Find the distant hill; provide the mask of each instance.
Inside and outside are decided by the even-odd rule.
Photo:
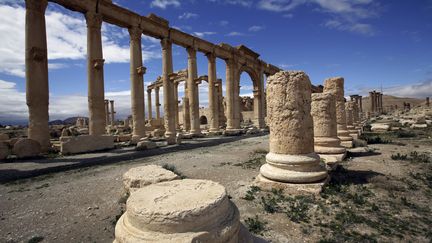
[[[67,118],[64,120],[54,120],[49,122],[49,125],[72,125],[76,124],[76,120],[81,117],[69,117],[71,118]],[[88,124],[88,118],[85,118],[87,122]]]
[[[398,108],[403,108],[403,102],[410,103],[412,108],[416,106],[425,104],[425,99],[409,98],[403,97],[399,97],[387,95],[383,95],[383,106],[384,110],[389,109],[391,105],[396,106],[396,104]],[[370,99],[369,96],[362,98],[363,107],[363,111],[366,112],[370,111],[371,109]]]

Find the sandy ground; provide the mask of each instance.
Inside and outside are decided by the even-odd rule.
[[[432,174],[432,162],[426,163],[404,160],[391,160],[391,155],[396,153],[408,154],[413,151],[424,152],[431,151],[432,146],[431,137],[399,139],[393,138],[400,143],[369,145],[371,151],[358,153],[343,163],[341,169],[333,173],[333,178],[328,187],[322,195],[308,198],[284,197],[275,192],[251,192],[250,187],[268,149],[268,136],[243,137],[218,143],[207,144],[203,148],[198,140],[194,145],[182,145],[189,149],[168,149],[165,153],[135,152],[128,151],[125,157],[105,163],[78,164],[77,167],[62,167],[61,171],[25,179],[0,184],[0,242],[112,242],[114,238],[114,230],[115,222],[122,212],[121,198],[122,194],[122,174],[132,167],[149,164],[167,164],[174,165],[177,171],[188,178],[207,179],[219,182],[225,187],[240,211],[242,221],[264,239],[273,242],[370,242],[378,241],[395,242],[428,242],[432,239],[431,220],[432,178],[426,177]],[[0,174],[14,166],[22,168],[18,161],[1,165]],[[254,197],[245,200],[248,193]],[[31,170],[28,164],[25,170]],[[374,223],[381,225],[374,227]]]

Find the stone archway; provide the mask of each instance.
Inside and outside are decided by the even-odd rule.
[[[208,123],[207,117],[203,115],[203,117],[202,115],[199,119],[200,123],[200,125],[207,125]]]

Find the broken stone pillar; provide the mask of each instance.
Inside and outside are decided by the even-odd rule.
[[[28,137],[38,142],[43,152],[49,151],[50,143],[49,125],[48,127],[49,117],[48,109],[49,103],[48,70],[47,47],[45,13],[47,5],[47,0],[26,0],[25,35],[25,50],[26,84],[26,100],[29,111],[29,118]]]
[[[152,120],[153,115],[152,114],[152,99],[151,97],[152,91],[153,90],[149,89],[147,91],[147,95],[148,103],[147,101],[148,107],[148,120]]]
[[[105,127],[104,94],[104,72],[103,70],[104,62],[102,50],[102,38],[101,33],[102,17],[100,13],[88,12],[85,14],[87,25],[87,52],[88,86],[89,123],[89,135],[101,135],[105,133]]]
[[[164,114],[165,136],[168,144],[175,144],[176,127],[175,123],[174,92],[174,87],[169,77],[169,75],[173,73],[172,50],[172,41],[166,38],[161,40],[162,52],[162,63],[163,61],[162,73],[163,89],[164,93],[163,98],[164,96]]]
[[[369,92],[370,102],[370,112],[373,114],[375,111],[375,101],[374,92]]]
[[[158,183],[149,185],[135,191],[128,199],[126,205],[127,210],[120,218],[115,227],[115,243],[136,242],[224,242],[230,243],[239,242],[252,242],[249,234],[243,231],[243,227],[240,222],[239,212],[236,206],[230,200],[225,189],[222,185],[211,181],[203,180],[184,179]]]
[[[155,103],[156,107],[156,118],[158,121],[161,117],[160,116],[160,109],[161,103],[160,105],[159,91],[159,87],[156,87],[155,90],[155,101],[156,105]]]
[[[208,62],[208,76],[209,98],[209,107],[210,113],[209,122],[210,126],[209,131],[212,132],[218,132],[219,130],[219,119],[217,101],[218,97],[217,96],[216,81],[217,83],[216,70],[216,57],[213,53],[209,53],[207,54]]]
[[[310,113],[311,109],[311,84],[309,78],[304,72],[296,71],[281,71],[268,78],[267,83],[267,123],[270,128],[270,135],[269,139],[270,151],[266,156],[266,163],[260,168],[260,172],[256,182],[263,189],[280,188],[289,193],[296,193],[300,191],[312,193],[319,193],[328,176],[325,166],[320,162],[320,158],[314,151],[314,134],[312,117]]]
[[[110,100],[110,111],[111,109],[110,113],[111,117],[110,123],[111,121],[111,126],[114,126],[115,122],[115,112],[116,114],[114,107],[114,100]]]
[[[345,103],[346,119],[347,129],[349,133],[350,136],[355,139],[358,139],[358,131],[355,127],[353,122],[354,110],[354,102],[350,101]]]
[[[340,145],[340,140],[337,136],[336,107],[336,100],[332,93],[312,93],[311,114],[313,118],[314,132],[314,150],[325,162],[329,168],[334,168],[335,164],[343,160],[346,154],[346,149]]]
[[[324,92],[330,92],[335,96],[336,102],[337,127],[338,136],[341,141],[341,145],[347,148],[351,148],[353,144],[353,138],[350,136],[346,126],[346,114],[345,110],[344,89],[344,79],[341,77],[337,77],[333,78],[330,78],[325,81],[324,86]]]
[[[201,133],[200,129],[199,114],[199,105],[198,86],[196,85],[197,73],[196,50],[195,48],[190,47],[187,48],[188,56],[188,75],[187,84],[188,90],[187,94],[189,99],[190,115],[191,125],[190,134],[197,135]]]
[[[105,108],[105,115],[106,125],[110,124],[110,119],[109,104],[109,100],[105,100],[104,102]]]
[[[430,105],[430,98],[428,97],[426,97],[426,106],[429,107]]]
[[[131,87],[131,108],[133,123],[133,135],[132,139],[136,141],[140,138],[145,137],[145,116],[144,87],[144,83],[143,76],[147,70],[143,66],[142,55],[141,38],[143,30],[138,26],[134,26],[129,28],[130,40],[130,65]]]

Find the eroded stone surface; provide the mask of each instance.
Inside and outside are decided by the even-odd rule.
[[[63,154],[72,154],[90,152],[103,150],[110,149],[114,148],[114,137],[107,135],[81,135],[83,136],[71,137],[61,142],[60,152]]]
[[[186,179],[159,183],[150,185],[137,190],[130,197],[127,202],[127,210],[117,223],[115,231],[116,242],[221,242],[239,242],[240,225],[238,208],[228,199],[225,188],[219,184],[211,181]]]
[[[268,78],[267,91],[267,122],[270,128],[270,139],[269,137],[270,151],[266,157],[266,164],[260,168],[260,175],[265,178],[271,181],[286,183],[310,183],[324,180],[328,176],[324,166],[320,162],[320,158],[314,151],[314,145],[313,138],[314,134],[312,116],[310,115],[311,105],[311,86],[309,78],[304,72],[296,71],[282,71]],[[263,181],[257,180],[258,184]]]
[[[19,158],[23,158],[32,157],[40,155],[41,151],[41,145],[36,141],[35,140],[26,138],[27,139],[19,139],[14,145],[13,150],[12,152]]]
[[[10,150],[8,144],[5,142],[1,142],[0,140],[0,160],[6,159],[9,154],[10,156]]]
[[[157,165],[149,165],[147,166],[135,167],[126,172],[123,176],[123,181],[124,187],[127,192],[133,192],[142,187],[153,184],[161,182],[174,180],[177,179],[181,179],[178,175]]]
[[[2,133],[0,133],[0,141],[5,141],[10,139],[8,134]]]

